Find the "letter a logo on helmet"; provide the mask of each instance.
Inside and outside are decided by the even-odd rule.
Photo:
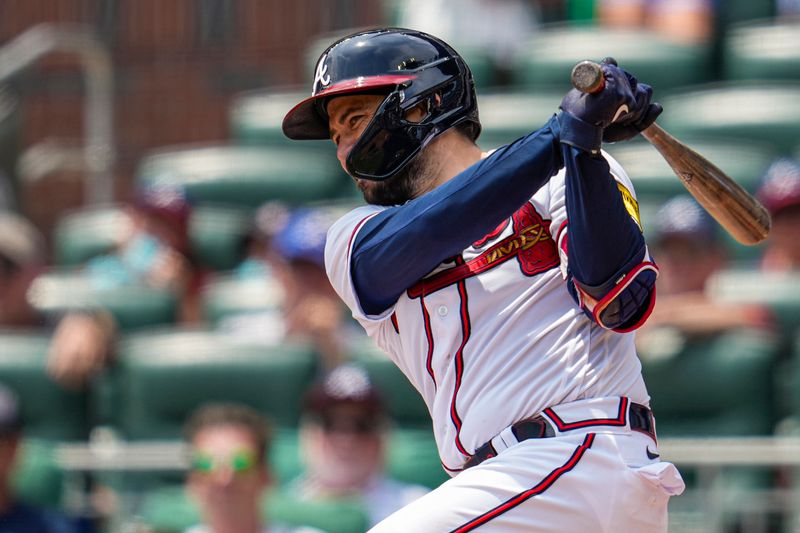
[[[468,123],[471,139],[477,139],[480,129],[474,82],[468,66],[454,49],[439,39],[419,31],[397,28],[363,31],[340,39],[323,52],[317,63],[312,95],[291,109],[283,120],[283,133],[291,139],[329,139],[328,119],[325,107],[330,97],[360,93],[387,94],[347,157],[346,166],[351,175],[362,179],[384,180],[398,173],[436,136],[461,123]],[[428,114],[419,122],[410,122],[405,119],[407,111],[423,103]]]
[[[325,62],[328,54],[323,54],[319,60],[317,66],[312,91],[312,95],[320,91],[326,86],[330,84],[331,80],[330,74],[327,76],[328,66]]]

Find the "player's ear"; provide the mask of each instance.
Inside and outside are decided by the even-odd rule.
[[[426,118],[430,113],[432,107],[437,107],[441,105],[442,99],[441,94],[437,93],[430,98],[427,98],[406,112],[405,119],[410,122],[420,122]]]

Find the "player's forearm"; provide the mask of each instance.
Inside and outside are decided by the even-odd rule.
[[[364,310],[371,314],[378,314],[392,305],[399,295],[445,260],[458,254],[471,244],[487,234],[522,205],[562,167],[558,121],[554,118],[543,128],[495,152],[436,189],[404,205],[385,210],[365,223],[354,243],[351,266],[354,284]]]
[[[645,242],[641,231],[626,209],[616,181],[610,173],[609,166],[605,159],[591,156],[574,148],[565,146],[566,186],[566,206],[569,231],[569,267],[574,278],[585,286],[600,287],[624,274],[643,259]]]

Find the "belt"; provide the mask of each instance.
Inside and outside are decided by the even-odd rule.
[[[531,439],[556,437],[556,432],[551,422],[543,415],[536,416],[516,422],[510,428],[511,432],[518,442]],[[650,409],[642,405],[631,402],[628,411],[628,423],[631,430],[643,432],[656,441],[654,418]],[[477,465],[484,461],[497,455],[497,451],[490,440],[478,448],[475,452],[465,463],[463,468],[466,469]],[[592,426],[613,425],[618,424],[610,424],[597,423]]]

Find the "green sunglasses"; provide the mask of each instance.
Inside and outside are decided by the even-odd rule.
[[[249,450],[243,450],[232,453],[226,457],[222,457],[203,451],[197,451],[192,454],[191,462],[191,466],[194,471],[202,473],[210,473],[224,466],[231,468],[232,472],[236,474],[244,473],[253,469],[257,463],[256,454]]]

